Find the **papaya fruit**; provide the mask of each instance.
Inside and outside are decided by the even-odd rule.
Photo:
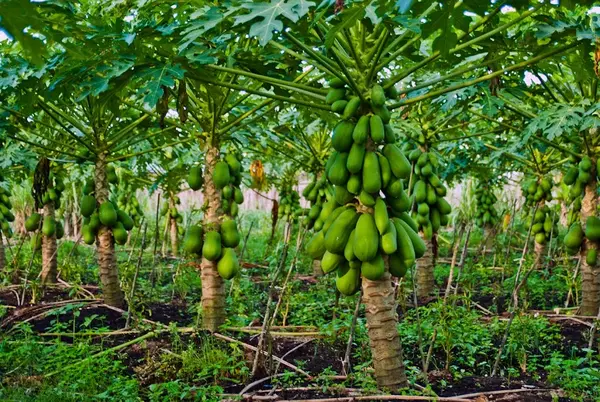
[[[25,222],[25,226],[26,230],[30,232],[38,230],[42,217],[39,213],[33,213]]]
[[[400,197],[396,198],[397,197],[390,197],[386,198],[388,204],[392,209],[396,213],[400,213],[406,211],[410,208],[411,204],[411,200],[404,191],[402,192]]]
[[[380,170],[381,174],[382,188],[386,188],[389,184],[392,179],[392,175],[391,168],[389,162],[385,156],[381,154],[377,154],[379,162]]]
[[[580,170],[578,176],[577,181],[583,184],[585,184],[589,183],[592,177],[591,176],[590,172]]]
[[[128,237],[127,232],[121,222],[117,222],[117,223],[113,229],[112,227],[112,234],[114,239],[116,243],[120,245],[124,245],[127,241]]]
[[[134,226],[134,222],[132,218],[125,212],[121,210],[117,210],[117,213],[118,221],[122,223],[125,230],[128,231],[132,230]]]
[[[388,144],[395,144],[397,139],[393,129],[390,124],[386,124],[384,125],[385,143]]]
[[[415,249],[413,244],[412,239],[408,232],[405,226],[400,223],[400,219],[392,219],[392,221],[396,230],[397,248],[395,255],[400,256],[405,266],[410,267],[415,262],[416,258]]]
[[[373,114],[374,113],[381,118],[383,123],[386,124],[390,123],[391,118],[391,114],[388,108],[384,105],[380,107],[372,107]]]
[[[222,199],[230,201],[232,199],[233,195],[233,189],[231,185],[226,185],[222,190]]]
[[[202,168],[198,166],[195,166],[191,168],[186,179],[189,186],[193,191],[198,190],[202,187],[203,183]]]
[[[188,229],[187,233],[184,239],[183,247],[186,252],[191,253],[200,254],[202,251],[202,244],[203,246],[202,237],[202,228],[197,225],[191,225]]]
[[[545,244],[546,242],[546,236],[544,232],[540,232],[536,234],[534,238],[536,243],[541,244]]]
[[[337,269],[344,260],[344,256],[342,255],[331,253],[328,251],[326,251],[323,256],[321,260],[321,268],[325,274],[331,273]]]
[[[342,205],[344,205],[350,202],[354,199],[354,195],[349,192],[345,186],[335,186],[334,191],[334,195],[336,202]]]
[[[205,259],[212,261],[216,261],[220,258],[222,253],[222,249],[221,236],[219,232],[215,231],[210,231],[205,234],[205,237],[202,249],[202,254]]]
[[[385,190],[386,194],[392,197],[396,198],[400,198],[404,192],[403,183],[404,182],[400,179],[396,179],[396,180],[391,181]]]
[[[385,96],[385,92],[383,88],[379,84],[375,84],[371,89],[370,93],[371,97],[371,104],[376,107],[381,107],[386,104],[385,103],[386,99]]]
[[[343,113],[348,103],[348,101],[341,99],[342,100],[338,100],[331,105],[331,110],[336,113]]]
[[[443,215],[447,215],[451,213],[452,209],[450,205],[444,198],[440,197],[439,199],[438,197],[436,204],[437,208],[440,212]]]
[[[85,217],[90,217],[93,213],[96,208],[96,198],[90,195],[84,195],[82,198],[80,206],[81,214]]]
[[[595,266],[597,261],[597,250],[595,249],[588,249],[586,255],[586,263],[590,266]]]
[[[420,149],[416,148],[410,152],[408,156],[408,159],[412,162],[417,162],[422,153],[422,152]]]
[[[359,200],[362,205],[369,207],[373,207],[375,204],[375,197],[363,190],[363,191],[360,192],[359,196]]]
[[[400,278],[406,274],[408,267],[402,257],[399,253],[395,253],[389,256],[389,271],[392,276]]]
[[[118,217],[117,212],[114,207],[112,203],[108,201],[102,203],[99,209],[99,218],[101,223],[106,226],[110,227],[114,227],[118,221]]]
[[[435,191],[434,187],[428,184],[426,187],[427,188],[426,199],[426,203],[430,205],[431,206],[436,205],[437,199],[437,195]]]
[[[317,219],[320,213],[322,207],[318,204],[314,204],[310,209],[308,213],[308,218],[312,220]]]
[[[385,130],[383,122],[380,116],[376,115],[371,115],[369,122],[370,134],[372,140],[377,144],[384,142],[385,136]]]
[[[351,194],[358,195],[360,192],[362,188],[362,180],[360,175],[351,175],[347,183],[346,188]]]
[[[230,248],[234,248],[238,246],[241,240],[241,237],[238,231],[236,221],[233,219],[227,219],[222,222],[220,230],[221,234],[221,240],[223,247]]]
[[[397,231],[394,223],[390,220],[388,220],[388,227],[385,233],[381,237],[381,248],[385,254],[390,255],[396,252],[398,244],[397,237]]]
[[[212,176],[213,182],[216,188],[220,190],[222,189],[230,183],[231,179],[229,166],[225,161],[220,161],[215,164],[214,169]]]
[[[600,218],[595,216],[591,216],[586,219],[585,236],[586,238],[592,241],[600,241]]]
[[[359,261],[368,261],[373,259],[378,252],[379,246],[379,234],[374,217],[368,213],[362,213],[360,216],[356,225],[353,248],[354,254]]]
[[[341,294],[346,296],[350,296],[356,293],[360,288],[360,266],[357,267],[357,264],[349,263],[351,264],[344,264],[345,269],[338,269],[338,274],[336,280],[336,288]]]
[[[439,210],[438,210],[434,207],[433,206],[430,210],[430,220],[432,227],[433,232],[437,233],[442,225],[441,224],[441,216]]]
[[[361,145],[365,143],[369,135],[369,127],[370,119],[368,115],[362,115],[359,119],[356,125],[353,130],[352,136],[353,140],[356,144],[361,144]]]
[[[61,221],[56,221],[56,231],[55,233],[56,239],[61,239],[63,238],[65,233],[64,231],[64,227]]]
[[[95,235],[97,233],[101,225],[101,224],[98,213],[94,213],[89,219],[89,225],[90,229],[94,232]]]
[[[405,179],[409,177],[411,172],[411,165],[407,159],[398,147],[394,144],[386,144],[383,149],[383,153],[388,160],[389,161],[392,172],[396,178]]]
[[[426,251],[426,247],[425,243],[412,227],[402,219],[399,219],[394,221],[397,222],[404,228],[406,233],[410,239],[412,243],[415,255],[415,258],[420,258],[424,255]]]
[[[565,236],[564,241],[565,246],[572,249],[578,249],[582,246],[584,236],[584,232],[580,224],[573,224]]]
[[[422,167],[420,172],[422,176],[427,177],[431,176],[433,174],[433,170],[432,165],[429,163]]]
[[[328,82],[328,83],[331,88],[342,88],[345,86],[345,82],[341,79],[337,77],[335,77]]]
[[[343,253],[350,234],[356,225],[359,216],[353,208],[347,208],[336,218],[327,231],[325,235],[325,246],[326,250],[332,253],[339,254]],[[360,234],[360,231],[356,232]]]
[[[362,175],[363,174],[362,180],[363,186],[363,190],[369,193],[376,194],[381,190],[382,182],[381,177],[381,173],[378,159],[376,154],[371,151],[367,151],[364,160]]]
[[[348,209],[343,206],[340,206],[335,209],[324,221],[323,226],[323,231],[326,236],[327,232],[335,220],[346,210]]]
[[[242,204],[244,201],[244,197],[242,192],[237,186],[236,188],[235,186],[233,195],[234,201],[237,204]]]
[[[222,255],[217,264],[217,272],[223,279],[227,280],[231,279],[237,275],[240,270],[240,267],[238,259],[234,249],[225,247],[222,252]]]
[[[420,203],[422,204],[418,204],[417,211],[418,214],[424,216],[429,216],[429,213],[430,209],[428,204],[426,203]]]
[[[381,255],[377,254],[372,260],[368,261],[363,261],[361,265],[361,272],[362,276],[370,280],[379,280],[384,275],[385,271],[385,264],[383,259]]]
[[[415,183],[413,191],[414,190],[415,201],[420,204],[420,203],[424,203],[426,202],[427,194],[427,189],[426,184],[423,180],[419,180]]]
[[[93,179],[88,179],[85,183],[83,188],[82,190],[84,195],[89,195],[95,192],[95,184]]]
[[[385,234],[388,229],[389,225],[389,217],[386,203],[384,201],[382,198],[377,198],[375,202],[373,215],[374,217],[375,223],[380,235]]]
[[[31,239],[31,248],[35,251],[37,251],[41,249],[42,245],[42,235],[39,233],[37,233],[33,235]]]
[[[56,224],[54,218],[50,216],[46,216],[43,221],[42,228],[42,233],[46,236],[50,237],[54,235],[56,230]]]
[[[346,92],[344,88],[333,88],[328,91],[328,92],[326,96],[325,101],[328,105],[333,105],[335,102],[344,98]]]
[[[423,234],[423,237],[427,240],[431,240],[433,236],[433,228],[430,221],[427,221],[422,227],[421,229]]]
[[[332,199],[323,204],[319,217],[320,220],[324,222],[329,216],[339,205],[334,199]]]
[[[356,229],[353,229],[349,236],[348,241],[344,249],[344,258],[348,261],[352,261],[356,260],[356,258],[353,250],[354,238]]]
[[[579,163],[579,169],[583,171],[588,172],[591,170],[592,166],[592,160],[588,157],[587,156],[583,158],[582,159]]]
[[[341,152],[348,152],[353,144],[353,137],[354,125],[351,121],[341,120],[334,128],[333,133],[331,141],[332,146],[336,151]]]
[[[342,186],[346,184],[349,178],[350,174],[347,168],[348,153],[339,153],[329,171],[328,178],[332,184]]]
[[[230,170],[230,174],[233,176],[236,176],[240,174],[242,167],[240,162],[236,156],[232,153],[228,153],[227,155],[226,153],[224,160],[228,165]],[[201,169],[200,172],[201,174]]]
[[[309,241],[306,246],[306,251],[309,256],[314,260],[318,260],[322,258],[326,250],[324,242],[324,234],[322,230],[321,230],[316,233],[313,236]]]
[[[360,106],[361,102],[359,97],[357,96],[353,96],[348,102],[343,111],[343,113],[342,118],[347,120],[353,117],[354,117]]]
[[[366,150],[365,146],[360,144],[354,143],[351,147],[349,152],[346,166],[348,171],[353,174],[359,173],[363,166],[363,163]]]

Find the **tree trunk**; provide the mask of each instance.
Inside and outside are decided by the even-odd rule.
[[[421,297],[430,295],[434,290],[434,272],[435,258],[433,250],[433,240],[425,240],[426,248],[425,254],[417,260],[417,288],[418,296]]]
[[[1,230],[0,233],[0,272],[2,272],[5,268],[5,255],[3,237]]]
[[[57,272],[57,246],[56,235],[54,234],[51,236],[42,235],[42,260],[41,283],[43,284],[56,282]],[[52,201],[43,206],[43,219],[50,218],[54,219],[55,215],[55,209]]]
[[[313,260],[312,266],[313,270],[313,276],[316,277],[320,277],[324,275],[324,273],[321,267],[321,261],[319,260]]]
[[[486,252],[493,249],[495,243],[496,231],[494,226],[487,223],[484,227],[484,252]]]
[[[202,304],[202,328],[215,332],[219,326],[223,324],[225,320],[225,301],[226,297],[225,290],[224,281],[217,272],[217,262],[212,262],[202,257],[201,270],[202,294],[201,302]],[[205,158],[204,183],[203,194],[206,206],[203,223],[205,233],[211,230],[219,230],[220,224],[220,214],[221,198],[220,191],[216,188],[212,177],[213,171],[219,157],[219,147],[212,144],[207,147]]]
[[[398,321],[395,309],[394,291],[391,280],[391,276],[387,270],[387,257],[386,259],[386,272],[380,280],[374,281],[362,277],[363,301],[366,311],[367,328],[376,380],[379,387],[395,391],[408,385],[403,359],[403,353],[397,326]]]
[[[537,263],[535,264],[534,268],[537,269],[543,266],[543,263],[545,259],[546,249],[547,251],[546,244],[541,244],[537,242],[534,239],[534,250],[535,260],[533,260]]]
[[[178,255],[178,232],[177,223],[176,219],[172,218],[170,218],[170,231],[171,249],[173,257],[177,257]]]
[[[596,266],[592,266],[587,263],[586,258],[588,250],[597,248],[597,245],[584,237],[580,253],[582,280],[582,302],[580,312],[583,315],[597,315],[600,307],[600,272]],[[584,227],[588,217],[596,215],[598,200],[596,193],[597,189],[597,182],[594,180],[586,186],[581,211],[581,222]],[[593,178],[596,176],[595,169],[595,160],[591,173]]]
[[[112,234],[112,232],[109,228],[102,225],[99,230],[97,238],[97,244],[98,262],[105,303],[111,306],[121,308],[124,304],[124,296],[120,287],[115,250]],[[109,195],[109,190],[106,172],[106,154],[99,154],[96,162],[95,169],[95,193],[97,202],[101,205],[104,202],[108,201]]]

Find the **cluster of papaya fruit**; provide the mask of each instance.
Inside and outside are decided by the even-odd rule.
[[[134,226],[134,221],[126,212],[118,208],[116,202],[106,201],[99,205],[94,195],[95,191],[94,180],[90,179],[85,184],[83,190],[83,196],[80,203],[80,209],[83,217],[82,236],[85,243],[89,245],[93,244],[100,229],[103,226],[110,228],[115,242],[120,245],[126,244],[128,237],[128,231],[132,230]]]
[[[199,225],[191,225],[188,230],[184,239],[183,247],[186,252],[201,255],[209,261],[217,261],[217,271],[222,278],[227,280],[232,278],[240,271],[240,267],[235,250],[241,241],[241,237],[235,219],[227,218],[220,224],[220,230],[211,230],[204,233],[203,228]]]
[[[451,211],[451,206],[444,198],[447,192],[446,188],[441,182],[437,174],[439,163],[438,159],[433,152],[421,151],[418,147],[409,152],[409,159],[414,165],[414,170],[413,185],[410,193],[414,196],[413,209],[413,215],[418,226],[419,230],[423,232],[424,237],[428,240],[432,238],[434,233],[437,233],[440,227],[448,224]]]
[[[298,222],[298,217],[304,214],[304,211],[299,202],[300,198],[299,194],[294,190],[292,184],[286,184],[280,189],[279,195],[278,216],[283,218],[286,221],[294,223]]]
[[[545,244],[550,240],[552,236],[556,237],[558,233],[558,228],[557,223],[558,219],[556,215],[548,205],[545,205],[537,210],[533,219],[532,233],[535,237],[535,242],[539,244]],[[527,223],[528,227],[531,223],[531,217],[529,217]]]
[[[335,150],[327,162],[325,168],[326,176],[334,186],[334,197],[322,205],[315,223],[322,221],[322,227],[307,244],[306,250],[313,259],[321,259],[321,266],[324,273],[337,272],[336,286],[341,294],[348,295],[356,293],[360,287],[361,277],[371,280],[379,280],[385,273],[387,260],[390,274],[399,277],[403,276],[416,259],[425,253],[425,245],[417,233],[417,226],[407,212],[410,207],[410,201],[404,190],[403,180],[409,177],[411,170],[409,161],[395,144],[396,137],[389,123],[391,115],[385,106],[386,96],[384,89],[378,83],[372,87],[366,97],[369,102],[362,102],[358,96],[349,96],[343,81],[335,79],[330,82],[331,87],[326,100],[332,106],[332,110],[342,113],[342,120],[334,127],[332,145]]]
[[[564,184],[568,186],[569,190],[567,202],[571,203],[584,195],[585,186],[593,179],[592,174],[592,168],[593,164],[591,159],[586,156],[580,160],[577,166],[571,166],[567,171],[563,177]]]
[[[592,242],[597,246],[594,248],[588,248],[586,256],[586,261],[588,265],[595,266],[597,259],[597,249],[600,245],[600,218],[593,216],[587,218],[584,231],[580,223],[575,223],[571,225],[564,239],[564,243],[568,254],[573,255],[578,253],[583,243],[584,237],[591,242]]]
[[[543,177],[535,179],[525,180],[522,185],[522,192],[524,196],[526,201],[526,205],[533,205],[539,202],[552,200],[552,191],[553,181],[551,177]]]
[[[194,166],[190,168],[190,169],[186,180],[191,189],[195,191],[201,189],[204,183],[202,168],[201,166]]]
[[[176,195],[170,195],[168,202],[165,202],[161,208],[160,215],[165,217],[168,219],[175,219],[178,224],[183,224],[183,215],[180,214],[176,206],[181,204],[180,198]],[[178,234],[182,236],[184,230],[182,226],[178,226]]]
[[[27,231],[31,232],[35,232],[41,229],[42,234],[50,237],[55,235],[57,239],[61,239],[64,235],[64,226],[60,220],[56,220],[54,216],[47,216],[42,219],[42,215],[38,213],[34,212],[26,219],[25,223],[25,227]],[[41,237],[38,241],[41,242]]]
[[[0,230],[7,238],[11,238],[13,234],[12,230],[9,223],[14,221],[15,218],[12,212],[12,204],[10,201],[10,192],[0,185]],[[0,184],[3,180],[2,174],[0,175]]]
[[[118,209],[123,211],[129,215],[133,220],[135,226],[139,226],[141,218],[144,216],[143,211],[140,205],[138,200],[135,195],[135,192],[131,186],[132,185],[128,185],[123,189],[121,190],[117,198],[116,204]]]
[[[221,207],[224,214],[234,217],[238,215],[238,205],[242,204],[244,200],[243,194],[240,188],[242,177],[242,164],[241,166],[242,155],[233,151],[228,151],[223,160],[216,163],[212,177],[215,185],[217,189],[221,190]]]
[[[476,224],[481,227],[488,225],[494,226],[498,223],[499,219],[497,211],[493,206],[497,202],[497,198],[491,189],[487,186],[483,185],[483,183],[479,183],[479,185],[475,191],[476,203],[476,217],[475,215]]]
[[[332,199],[333,197],[330,186],[328,185],[326,175],[322,174],[319,178],[316,174],[310,183],[305,188],[302,193],[302,196],[309,201],[311,206],[305,219],[305,226],[309,229],[313,229],[317,231],[321,230],[323,225],[323,221],[318,219],[322,210],[324,203]]]

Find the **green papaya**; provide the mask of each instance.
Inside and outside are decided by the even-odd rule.
[[[330,83],[328,83],[331,88],[342,88],[345,86],[345,82],[341,79],[337,77],[335,77],[328,82]]]
[[[124,245],[127,241],[128,237],[127,232],[121,222],[117,222],[117,223],[113,229],[112,227],[112,234],[114,239],[116,243],[120,245]]]
[[[402,220],[416,233],[418,232],[418,227],[415,222],[410,216],[407,212],[403,212],[399,214],[396,217]]]
[[[333,223],[344,211],[349,209],[343,206],[339,206],[341,207],[336,208],[325,220],[323,224],[323,231],[326,236],[327,232]]]
[[[240,271],[240,267],[238,259],[234,249],[225,247],[227,248],[223,248],[222,255],[217,264],[217,272],[223,279],[228,280],[233,278]]]
[[[393,129],[390,124],[386,124],[384,125],[385,143],[388,144],[395,144],[397,139]]]
[[[379,162],[380,170],[381,174],[382,188],[386,188],[389,184],[392,179],[392,175],[391,168],[389,162],[385,156],[381,154],[377,154]]]
[[[421,203],[425,203],[427,198],[427,187],[425,182],[421,180],[419,180],[415,183],[414,187],[414,191],[415,201],[420,204]]]
[[[592,241],[600,241],[600,218],[595,216],[591,216],[586,219],[585,237]]]
[[[344,260],[344,256],[342,255],[331,253],[328,251],[326,251],[323,256],[321,260],[321,268],[325,274],[331,273],[337,269]]]
[[[351,118],[355,115],[359,108],[361,103],[360,99],[358,96],[354,96],[348,102],[343,111],[343,119],[347,119],[346,120]]]
[[[364,191],[374,194],[378,193],[381,189],[382,184],[380,167],[378,159],[375,153],[371,151],[367,151],[364,160],[362,175],[363,174],[362,180],[363,186]]]
[[[336,113],[343,113],[348,103],[348,101],[341,99],[342,100],[338,100],[331,105],[331,110]]]
[[[360,268],[356,268],[351,265],[355,265],[351,263],[348,269],[341,271],[342,274],[337,276],[336,281],[336,288],[341,294],[346,296],[350,296],[356,293],[360,288]]]
[[[326,96],[325,101],[328,105],[333,105],[335,102],[344,98],[346,92],[344,88],[334,88],[329,90]]]
[[[589,249],[587,250],[586,259],[586,263],[590,266],[595,266],[597,261],[597,250],[595,249]]]
[[[415,258],[420,258],[424,255],[426,251],[426,247],[425,243],[412,227],[402,219],[399,219],[394,221],[397,222],[404,228],[406,233],[410,239],[412,243],[415,255]],[[397,237],[400,238],[400,236]]]
[[[354,125],[351,121],[341,120],[334,128],[333,133],[331,141],[332,146],[336,151],[341,152],[348,152],[353,144],[353,137]]]
[[[383,259],[381,255],[377,254],[372,260],[368,261],[363,261],[361,265],[361,272],[362,276],[370,280],[379,280],[384,275],[385,271],[385,264]]]
[[[416,258],[415,249],[413,244],[412,239],[408,231],[405,226],[400,223],[400,219],[397,218],[392,220],[394,224],[396,230],[397,248],[395,255],[400,256],[405,266],[410,267],[415,262]]]
[[[386,104],[385,103],[386,99],[385,96],[385,92],[383,88],[378,84],[375,84],[371,89],[370,93],[371,97],[371,102],[373,106],[377,107],[381,107]]]
[[[376,115],[371,115],[369,122],[370,134],[371,138],[376,144],[384,142],[385,136],[385,130],[383,122],[380,116]]]
[[[202,227],[195,225],[189,227],[183,243],[183,247],[186,252],[191,253],[200,254],[202,251]]]
[[[109,227],[113,227],[117,224],[118,220],[118,216],[116,211],[112,203],[108,201],[102,203],[99,209],[99,216],[100,222],[104,225]]]
[[[61,221],[56,221],[56,229],[55,236],[56,234],[56,239],[61,239],[63,238],[65,233],[64,231],[64,227]]]
[[[324,234],[322,230],[321,230],[316,233],[313,236],[309,241],[306,246],[306,251],[309,256],[314,260],[321,259],[326,251],[324,240]]]
[[[382,198],[377,198],[375,202],[373,215],[374,217],[375,223],[380,235],[385,234],[388,229],[389,225],[389,217],[386,203],[384,201]]]
[[[361,261],[368,261],[373,259],[377,253],[379,248],[379,234],[374,217],[368,213],[362,213],[360,216],[356,225],[356,232],[355,232],[353,248],[356,258]]]
[[[375,204],[375,197],[363,190],[363,191],[360,192],[359,196],[359,200],[362,205],[369,207],[373,207]]]
[[[437,208],[440,212],[443,215],[447,215],[451,213],[452,209],[450,205],[444,198],[440,197],[439,199],[438,197],[436,204]]]
[[[232,153],[229,153],[225,155],[224,161],[228,164],[230,171],[230,175],[235,176],[239,175],[241,171],[242,167],[240,162],[236,156]],[[201,169],[200,172],[201,174]]]
[[[411,165],[410,163],[398,147],[394,144],[386,144],[383,149],[383,153],[388,160],[389,161],[392,172],[396,178],[404,179],[409,178],[411,171]]]
[[[93,179],[88,179],[84,185],[83,190],[82,190],[84,195],[89,195],[95,192],[95,184]]]
[[[349,192],[345,186],[335,186],[334,189],[334,195],[336,202],[340,204],[340,205],[344,205],[350,202],[354,199],[354,195]]]
[[[432,227],[433,232],[437,233],[442,225],[441,222],[441,216],[439,211],[434,207],[433,206],[430,210],[430,219]]]
[[[227,219],[222,222],[220,230],[221,234],[221,240],[223,247],[230,248],[234,248],[238,246],[241,240],[241,237],[238,231],[236,221],[233,219]]]
[[[365,154],[366,150],[365,146],[360,144],[354,143],[351,147],[350,151],[348,155],[347,164],[347,169],[350,173],[355,174],[361,171],[363,164]]]
[[[309,211],[308,214],[309,219],[313,219],[311,220],[317,219],[320,213],[322,206],[318,204],[316,204],[312,206]]]
[[[352,135],[353,141],[357,144],[361,144],[361,145],[365,143],[369,135],[369,127],[370,119],[368,115],[362,115],[359,119],[353,131]]]
[[[190,170],[186,179],[188,184],[191,189],[195,191],[200,189],[201,188],[203,184],[203,180],[202,169],[200,166],[193,166]]]
[[[392,209],[396,213],[400,213],[406,211],[410,208],[411,204],[411,200],[403,190],[400,197],[396,198],[397,197],[390,197],[386,198],[388,204]]]
[[[427,187],[426,198],[426,203],[430,205],[431,206],[436,205],[437,201],[437,195],[433,186],[427,184],[426,189]]]
[[[101,225],[101,224],[98,213],[94,213],[89,219],[89,225],[90,229],[94,232],[95,235],[97,233]]]
[[[85,217],[90,217],[93,213],[96,208],[96,198],[90,195],[84,195],[82,198],[80,206],[81,214]]]
[[[202,249],[202,254],[205,259],[212,261],[216,261],[220,258],[222,253],[222,249],[221,236],[219,232],[215,231],[210,231],[205,234],[205,237]]]
[[[397,237],[397,231],[394,223],[390,220],[388,220],[388,227],[385,233],[381,237],[381,248],[385,254],[390,255],[396,252],[398,244]]]
[[[346,187],[348,191],[352,194],[356,195],[359,194],[362,188],[362,180],[360,175],[351,175],[349,179],[348,180]]]
[[[422,153],[422,152],[420,149],[416,148],[410,152],[409,155],[408,159],[412,162],[417,162]]]
[[[402,256],[398,253],[395,253],[389,256],[389,271],[391,275],[400,278],[404,276],[408,270],[408,266]]]
[[[381,107],[372,107],[373,114],[374,113],[381,118],[383,123],[386,124],[390,123],[391,117],[391,113],[388,108],[384,105]]]
[[[342,254],[344,250],[350,234],[354,228],[359,217],[354,208],[347,208],[337,217],[325,234],[325,247],[327,251],[337,254]],[[356,232],[360,234],[360,231]]]
[[[49,236],[50,237],[54,235],[56,230],[56,224],[54,218],[50,216],[46,216],[43,221],[42,228],[42,232],[45,236]]]
[[[584,236],[584,232],[580,224],[573,224],[570,228],[568,232],[565,236],[564,241],[565,246],[572,249],[578,249],[582,246]]]
[[[344,257],[347,261],[351,261],[356,260],[356,258],[354,252],[354,239],[356,229],[354,229],[350,234],[348,241],[344,249]]]
[[[242,204],[244,201],[244,197],[242,191],[237,187],[235,187],[234,190],[234,202],[237,204]]]
[[[400,198],[404,192],[403,183],[404,182],[400,179],[396,179],[396,180],[391,181],[389,185],[387,186],[385,190],[387,195],[388,195],[395,198]]]
[[[222,189],[230,183],[231,179],[229,166],[225,161],[220,161],[215,164],[214,169],[212,176],[213,182],[217,189]]]
[[[430,209],[428,204],[426,203],[420,203],[422,204],[418,204],[417,211],[418,214],[424,216],[429,216],[429,213]]]
[[[535,235],[535,242],[539,244],[545,244],[546,242],[546,236],[544,232],[540,232]]]
[[[38,230],[42,217],[39,213],[33,213],[25,222],[25,226],[26,230],[30,232]]]
[[[592,160],[588,157],[587,156],[583,158],[582,159],[579,164],[579,168],[583,171],[588,172],[591,170],[592,166]]]
[[[222,190],[222,199],[227,200],[231,200],[233,196],[233,189],[231,185],[226,185]]]
[[[125,230],[128,231],[132,230],[134,226],[134,222],[132,218],[125,212],[121,210],[117,210],[117,213],[118,221],[122,223]]]
[[[328,178],[332,184],[342,186],[346,184],[349,178],[350,174],[347,168],[348,153],[339,153],[329,171]]]
[[[42,245],[42,237],[43,237],[40,233],[36,233],[32,236],[31,241],[31,248],[35,251],[37,251],[41,249]],[[92,244],[93,242],[95,240],[92,240]]]

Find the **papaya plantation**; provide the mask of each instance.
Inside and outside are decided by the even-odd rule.
[[[343,400],[506,401],[600,401],[600,264],[600,100],[600,8],[592,1],[365,1],[241,0],[180,2],[148,0],[134,2],[86,0],[80,2],[4,0],[0,8],[0,369],[0,401],[271,401],[338,402]]]

